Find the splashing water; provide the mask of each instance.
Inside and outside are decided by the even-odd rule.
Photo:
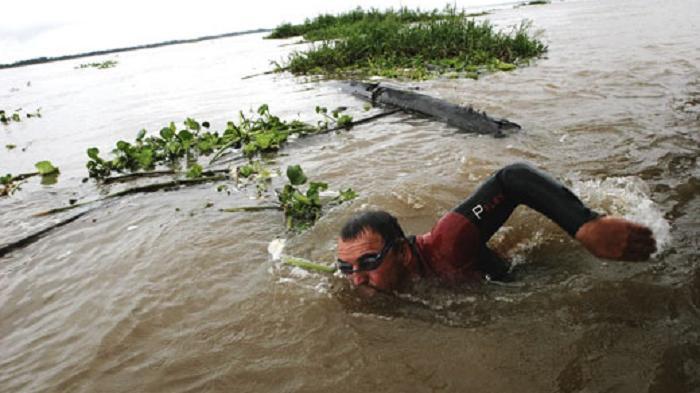
[[[574,181],[571,188],[587,205],[611,215],[617,215],[648,226],[654,234],[657,242],[658,253],[667,248],[671,242],[670,225],[660,208],[649,196],[650,192],[649,188],[643,180],[637,177],[611,177],[602,180],[597,179],[582,181]]]

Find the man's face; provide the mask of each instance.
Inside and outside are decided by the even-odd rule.
[[[398,252],[403,243],[397,243],[387,253],[383,258],[379,267],[373,270],[367,271],[356,272],[346,275],[354,286],[372,296],[376,290],[388,291],[399,289],[405,275],[405,269],[399,256],[402,254]],[[373,256],[381,252],[385,245],[383,238],[378,233],[371,229],[364,229],[355,239],[345,240],[339,239],[337,251],[338,255],[338,259],[353,265],[354,269],[358,269],[358,264],[360,259],[365,256]]]

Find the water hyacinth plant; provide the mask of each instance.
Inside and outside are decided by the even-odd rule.
[[[309,182],[301,167],[298,165],[287,166],[286,174],[289,181],[278,194],[278,200],[285,213],[287,228],[299,231],[304,230],[311,226],[321,215],[323,206],[321,202],[320,193],[328,189],[328,184],[323,182]],[[330,203],[340,203],[354,199],[358,195],[350,188],[340,192]],[[306,185],[305,192],[302,187]]]
[[[21,122],[22,118],[22,109],[20,108],[15,110],[10,114],[4,110],[0,110],[0,123],[6,125],[12,122]],[[31,112],[25,113],[25,118],[41,117],[41,108],[37,108],[35,112]]]
[[[528,34],[529,24],[524,22],[510,33],[498,31],[487,21],[478,22],[463,11],[459,12],[454,8],[448,7],[441,11],[424,12],[403,10],[381,12],[374,10],[364,11],[360,9],[336,16],[322,15],[299,26],[282,25],[269,36],[275,37],[293,33],[303,34],[306,40],[316,41],[309,50],[292,52],[285,65],[278,66],[278,71],[286,70],[298,75],[319,75],[349,77],[360,77],[374,75],[392,78],[424,79],[452,72],[465,72],[471,77],[481,70],[508,70],[544,53],[547,46]]]
[[[240,149],[244,156],[251,158],[262,153],[276,151],[283,146],[291,135],[303,135],[316,133],[328,127],[328,120],[316,127],[298,120],[285,121],[270,113],[268,105],[262,104],[252,116],[247,116],[241,111],[237,122],[229,121],[223,133],[207,131],[211,125],[207,122],[200,123],[188,117],[183,123],[184,127],[179,127],[173,122],[161,129],[158,135],[147,136],[145,129],[139,132],[134,142],[118,141],[112,151],[113,159],[101,158],[99,149],[93,146],[86,150],[89,160],[86,164],[90,177],[98,179],[108,177],[113,172],[123,173],[152,170],[158,165],[166,165],[176,169],[184,162],[189,177],[196,177],[202,173],[202,168],[196,161],[201,157],[213,154],[212,162],[229,149]],[[344,114],[329,118],[337,124],[346,127],[352,122],[352,118]]]

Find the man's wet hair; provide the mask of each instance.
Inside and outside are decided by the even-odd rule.
[[[375,210],[373,211],[367,211],[358,213],[351,217],[341,229],[340,236],[342,240],[349,240],[354,239],[367,229],[371,229],[381,235],[385,243],[405,238],[404,233],[397,220],[394,216],[389,213],[384,211]]]

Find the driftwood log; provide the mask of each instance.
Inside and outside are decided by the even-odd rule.
[[[355,96],[368,101],[375,105],[382,105],[399,108],[405,111],[419,113],[436,119],[458,128],[465,132],[493,135],[495,137],[505,137],[504,130],[521,129],[519,125],[505,119],[498,119],[490,117],[484,112],[480,112],[470,106],[466,107],[458,105],[420,93],[382,85],[378,83],[369,83],[353,81],[345,89]]]

